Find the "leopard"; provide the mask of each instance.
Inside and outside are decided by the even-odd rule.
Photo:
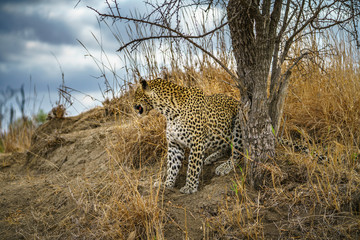
[[[222,158],[229,156],[228,160],[218,166],[215,170],[215,174],[222,176],[228,174],[236,165],[242,157],[242,135],[240,125],[239,113],[241,104],[238,100],[223,94],[206,95],[202,90],[196,87],[186,87],[178,85],[167,79],[158,78],[151,80],[147,80],[140,78],[140,84],[135,91],[134,96],[134,109],[139,116],[144,116],[154,109],[158,110],[166,118],[167,160],[166,178],[164,184],[166,188],[174,188],[176,179],[185,156],[185,150],[190,148],[188,159],[188,167],[186,175],[186,183],[180,190],[181,193],[189,194],[197,192],[199,184],[199,177],[204,165],[212,164]],[[277,138],[277,142],[282,145],[291,146],[305,153],[310,153],[308,147],[282,138]],[[322,161],[328,157],[315,152],[313,155]]]
[[[157,78],[150,80],[140,79],[140,84],[135,91],[134,98],[134,110],[141,116],[147,115],[150,110],[155,109],[165,116],[166,122],[167,156],[167,163],[166,178],[164,184],[166,188],[173,188],[184,158],[186,149],[189,149],[188,166],[185,185],[180,190],[181,193],[189,194],[197,192],[199,184],[199,178],[203,165],[209,165],[227,155],[231,154],[231,162],[230,160],[217,167],[215,171],[216,175],[225,175],[231,171],[232,163],[240,158],[241,142],[241,132],[240,125],[237,121],[237,116],[239,109],[239,101],[233,98],[223,94],[205,95],[203,91],[196,87],[186,87],[178,85],[167,79]]]

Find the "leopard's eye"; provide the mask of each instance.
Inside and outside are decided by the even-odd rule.
[[[138,113],[141,114],[143,113],[143,107],[140,105],[135,105],[134,107],[137,111],[138,109]]]

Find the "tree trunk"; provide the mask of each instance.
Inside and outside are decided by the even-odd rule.
[[[257,188],[263,184],[263,180],[264,172],[263,164],[267,162],[270,159],[274,157],[275,151],[275,138],[272,132],[271,120],[268,113],[268,105],[261,96],[258,97],[256,92],[255,92],[252,105],[248,115],[248,119],[245,125],[242,126],[243,132],[243,148],[245,152],[246,158],[246,164],[249,178],[251,186]]]
[[[264,169],[262,165],[275,156],[275,137],[272,131],[272,122],[269,113],[270,105],[267,96],[267,75],[268,73],[264,67],[258,66],[257,70],[253,76],[254,86],[251,99],[251,105],[247,121],[244,126],[241,127],[245,129],[243,133],[243,145],[245,150],[249,157],[246,161],[246,165],[248,169],[248,173],[251,186],[257,188],[263,183]],[[259,51],[258,54],[262,54]]]
[[[275,153],[275,137],[272,131],[272,122],[269,114],[270,106],[270,102],[267,95],[267,80],[269,75],[272,53],[267,41],[266,29],[261,29],[261,17],[253,6],[246,1],[236,0],[230,0],[227,7],[227,11],[234,55],[237,63],[237,71],[238,77],[245,89],[240,89],[242,104],[250,106],[247,116],[247,120],[240,116],[241,122],[243,150],[246,157],[246,164],[251,187],[258,188],[263,182],[263,164],[273,157]],[[254,33],[254,28],[256,28],[256,36]]]
[[[284,80],[280,83],[279,89],[276,90],[276,92],[271,99],[270,108],[270,116],[272,120],[272,125],[274,129],[276,136],[278,136],[279,130],[281,123],[281,117],[282,119],[284,105],[289,83],[289,79],[291,74],[291,72],[289,72],[284,76]]]

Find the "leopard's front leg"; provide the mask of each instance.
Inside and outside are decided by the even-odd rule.
[[[185,151],[184,150],[180,145],[173,141],[169,141],[168,143],[167,164],[167,176],[165,182],[165,187],[169,188],[173,188],[178,174],[183,160],[185,155]]]
[[[199,183],[199,177],[202,169],[203,161],[203,155],[204,145],[201,138],[199,140],[198,144],[192,146],[190,150],[189,161],[188,165],[186,182],[185,186],[180,189],[181,194],[182,193],[189,194],[197,192],[198,187]]]

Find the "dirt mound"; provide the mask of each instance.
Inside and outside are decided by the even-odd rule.
[[[105,122],[101,117],[103,109],[94,109],[78,116],[60,119],[53,119],[40,126],[32,137],[31,148],[27,152],[8,155],[0,155],[2,165],[0,174],[1,182],[1,217],[2,221],[0,231],[4,239],[16,239],[37,237],[44,238],[51,238],[53,229],[61,222],[65,215],[75,208],[74,202],[69,194],[69,185],[77,177],[95,175],[106,170],[107,155],[104,146],[105,135],[110,136],[116,125],[110,121]]]
[[[350,172],[340,172],[332,166],[315,166],[308,157],[282,151],[271,171],[262,190],[258,191],[249,189],[245,182],[246,175],[240,166],[236,172],[223,177],[215,176],[214,170],[217,165],[205,166],[201,176],[199,192],[191,195],[183,195],[178,190],[185,184],[186,164],[185,162],[174,190],[154,189],[153,183],[164,178],[166,147],[164,132],[164,119],[154,112],[144,119],[136,120],[127,115],[116,115],[103,108],[96,108],[78,116],[51,120],[39,127],[33,137],[31,147],[27,152],[0,155],[0,235],[2,239],[144,239],[148,238],[165,239],[196,239],[289,238],[293,237],[302,238],[355,238],[360,236],[359,225],[360,220],[359,216],[360,196],[358,188],[359,184],[359,170],[352,165],[347,168]],[[323,177],[329,179],[327,185],[320,181]]]

